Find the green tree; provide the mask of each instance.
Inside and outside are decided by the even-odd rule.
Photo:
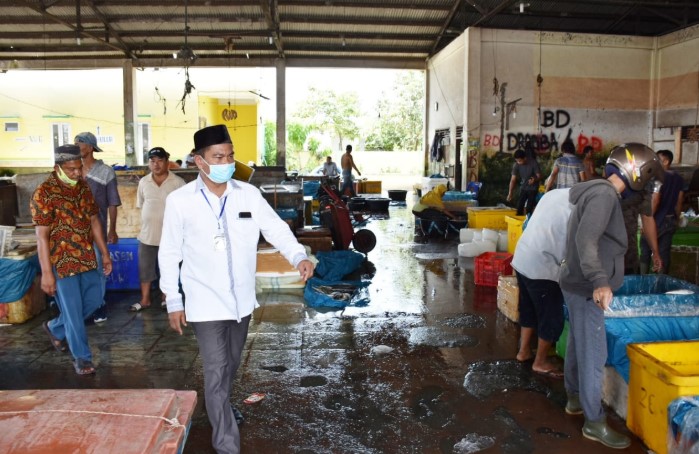
[[[269,166],[276,165],[277,161],[276,132],[276,123],[272,121],[267,121],[264,125],[264,143],[263,164]]]
[[[311,127],[298,121],[292,121],[287,124],[287,136],[286,165],[287,169],[302,169],[301,157],[301,153],[304,149],[304,145],[308,136],[311,131]]]
[[[344,140],[355,139],[359,136],[359,128],[357,122],[360,112],[358,95],[354,92],[337,93],[333,90],[321,91],[314,87],[310,87],[308,96],[299,108],[295,116],[304,121],[313,130],[338,136],[341,151]]]
[[[416,71],[405,71],[397,74],[392,89],[389,93],[383,93],[381,98],[377,102],[377,113],[378,121],[374,122],[366,137],[365,146],[366,150],[384,150],[389,151],[400,150],[417,151],[423,148],[423,134],[425,94],[424,85],[424,73]]]

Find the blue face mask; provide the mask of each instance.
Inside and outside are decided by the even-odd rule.
[[[210,170],[208,174],[206,174],[209,179],[215,183],[221,184],[225,183],[232,178],[235,171],[235,162],[228,164],[224,164],[212,165],[204,160],[204,162],[208,165]]]

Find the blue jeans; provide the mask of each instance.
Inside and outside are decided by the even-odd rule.
[[[61,278],[56,277],[56,294],[55,299],[60,311],[60,315],[49,322],[49,329],[56,338],[67,340],[72,356],[76,359],[92,360],[92,355],[88,343],[84,320],[92,314],[103,302],[103,293],[99,273],[96,269],[69,277]]]
[[[345,190],[348,189],[353,197],[356,196],[354,189],[352,176],[351,171],[347,171],[343,170],[342,175],[343,180],[342,182],[342,186],[340,190],[340,195],[345,195]]]
[[[93,243],[93,247],[95,251],[97,263],[97,270],[100,277],[101,287],[101,297],[100,299],[101,303],[96,310],[100,310],[104,313],[101,315],[106,315],[106,304],[105,300],[106,290],[107,277],[104,273],[104,268],[103,264],[102,255],[100,251],[95,243]],[[91,312],[88,316],[94,315]]]

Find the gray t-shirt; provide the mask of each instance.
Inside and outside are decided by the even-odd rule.
[[[101,160],[97,160],[86,176],[87,182],[95,200],[99,208],[99,217],[103,227],[104,240],[106,241],[108,227],[107,222],[108,206],[120,206],[121,202],[117,187],[117,181],[115,173],[113,169]]]
[[[541,173],[538,163],[535,159],[527,158],[524,164],[521,165],[515,162],[512,169],[512,175],[520,177],[521,190],[538,190],[539,181],[532,185],[528,183],[529,179]]]

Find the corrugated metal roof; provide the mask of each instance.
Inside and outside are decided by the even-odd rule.
[[[139,66],[148,66],[150,60],[172,59],[172,55],[181,49],[185,41],[185,10],[187,26],[187,46],[200,58],[214,65],[217,58],[242,58],[252,54],[259,57],[336,60],[340,66],[343,60],[368,59],[375,63],[382,59],[391,62],[402,61],[407,65],[418,66],[470,26],[493,28],[631,35],[636,36],[658,36],[699,23],[699,0],[316,0],[242,0],[234,2],[218,0],[4,0],[0,4],[0,69],[40,61],[68,59],[94,65],[96,60],[135,59]]]

